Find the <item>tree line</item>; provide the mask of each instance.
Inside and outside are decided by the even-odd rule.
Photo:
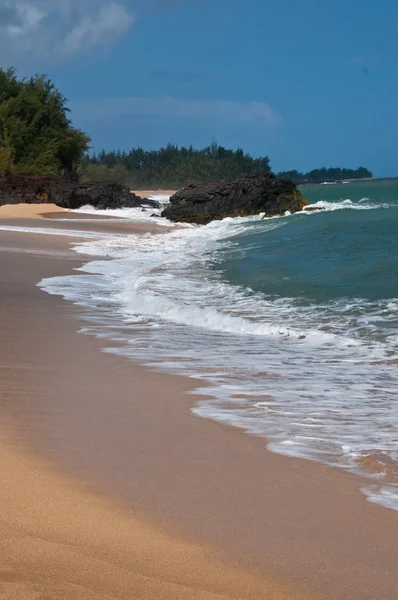
[[[171,188],[181,187],[189,180],[213,181],[220,180],[230,181],[244,174],[263,174],[270,171],[270,162],[268,157],[254,158],[241,149],[233,150],[225,148],[214,142],[210,145],[200,150],[192,148],[170,144],[157,150],[145,150],[139,147],[133,148],[129,152],[112,151],[108,152],[102,151],[84,158],[79,169],[79,175],[83,181],[93,179],[114,179],[125,185],[136,188],[166,187]]]
[[[244,174],[263,174],[271,170],[269,157],[254,158],[240,149],[235,150],[227,149],[214,142],[210,145],[200,150],[170,144],[157,150],[147,151],[139,147],[133,148],[128,152],[114,151],[102,151],[97,154],[87,155],[83,158],[79,170],[80,177],[84,182],[93,179],[100,180],[113,179],[124,185],[136,188],[180,188],[189,180],[212,181],[222,180],[230,181]],[[371,178],[372,174],[368,169],[361,167],[354,169],[321,167],[304,174],[295,170],[279,172],[277,178],[292,180],[296,183],[315,183],[354,179]]]

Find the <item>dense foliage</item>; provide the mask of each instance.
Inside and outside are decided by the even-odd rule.
[[[44,75],[37,75],[28,79],[18,79],[13,69],[4,70],[0,68],[0,175],[15,173],[21,173],[42,175],[66,173],[75,169],[88,148],[89,138],[85,133],[72,127],[66,106],[66,99]]]
[[[331,181],[343,181],[345,180],[370,178],[374,175],[367,169],[361,166],[357,170],[341,168],[329,168],[323,167],[320,169],[315,169],[307,173],[301,173],[296,170],[287,171],[279,173],[278,177],[282,179],[290,179],[297,183],[313,182],[315,183]]]
[[[234,150],[227,149],[213,142],[210,146],[200,150],[170,144],[158,150],[146,151],[139,147],[126,152],[107,152],[103,151],[96,155],[86,157],[79,170],[80,178],[84,181],[92,179],[113,179],[125,185],[136,188],[155,187],[180,188],[189,180],[212,181],[224,180],[231,181],[244,174],[263,174],[271,169],[268,157],[254,159],[240,149]]]

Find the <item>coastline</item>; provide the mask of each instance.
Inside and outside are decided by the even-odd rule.
[[[144,233],[160,233],[170,230],[170,227],[157,222],[137,222],[127,219],[110,216],[80,213],[57,207],[55,204],[17,204],[0,206],[0,227],[39,228],[43,229],[54,228],[58,230],[78,230],[82,232],[84,238],[84,232],[101,232],[113,234]]]
[[[107,491],[116,501],[181,536],[207,543],[229,561],[263,573],[273,573],[277,581],[286,581],[291,589],[306,589],[317,597],[394,599],[397,582],[394,552],[398,523],[395,513],[369,504],[359,493],[359,481],[351,475],[316,464],[269,454],[262,439],[249,437],[241,431],[191,416],[192,397],[185,394],[194,387],[191,380],[152,372],[128,360],[101,352],[101,341],[75,333],[81,324],[77,318],[79,311],[59,298],[46,295],[34,286],[41,278],[69,272],[82,259],[66,249],[68,238],[4,232],[4,239],[8,249],[15,245],[15,252],[3,254],[1,273],[6,345],[1,361],[6,370],[5,387],[9,404],[2,409],[17,424],[22,445],[34,443],[35,451],[82,477],[95,489]],[[19,364],[22,371],[14,389],[9,383]],[[50,252],[48,256],[34,254],[34,248]],[[273,598],[282,598],[273,586]]]
[[[66,341],[63,351],[69,353],[68,371],[75,350],[58,330],[56,346],[48,346],[48,333],[61,320],[64,328],[77,340],[78,321],[73,307],[40,291],[33,283],[38,275],[68,274],[80,264],[77,257],[68,247],[68,238],[8,232],[4,235],[7,249],[1,251],[0,283],[3,301],[0,306],[1,329],[0,364],[0,468],[5,482],[0,495],[1,520],[0,525],[0,595],[5,600],[40,597],[87,600],[143,598],[214,600],[225,598],[292,600],[312,600],[311,596],[305,595],[277,580],[237,566],[225,560],[209,545],[184,539],[170,528],[145,515],[143,510],[133,509],[119,494],[106,494],[90,472],[82,474],[84,457],[74,452],[75,435],[69,430],[66,437],[74,459],[82,463],[78,469],[65,459],[65,448],[58,446],[60,432],[47,421],[42,400],[58,400],[52,393],[59,375],[51,361],[52,352]],[[78,387],[87,393],[93,383],[80,378]],[[61,316],[57,311],[63,303],[66,312]],[[93,348],[92,359],[100,349]],[[61,388],[68,394],[67,384]]]

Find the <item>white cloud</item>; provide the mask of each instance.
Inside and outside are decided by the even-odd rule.
[[[270,128],[282,122],[282,116],[277,110],[265,103],[255,101],[244,103],[226,100],[189,100],[166,97],[125,97],[123,98],[109,98],[91,102],[77,103],[73,105],[73,115],[88,120],[102,120],[110,117],[131,115],[146,116],[159,116],[192,119],[214,120],[232,123],[241,122],[256,122]]]
[[[33,63],[38,65],[70,60],[86,53],[110,46],[127,33],[133,23],[133,17],[127,4],[121,0],[16,0],[0,0],[0,58],[2,66],[6,66]]]

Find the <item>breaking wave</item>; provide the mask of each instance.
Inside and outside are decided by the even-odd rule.
[[[76,252],[91,259],[74,275],[43,280],[39,285],[49,293],[58,294],[86,308],[84,332],[120,342],[108,351],[141,360],[152,367],[197,378],[208,384],[194,391],[202,397],[193,410],[196,415],[236,426],[265,439],[270,451],[318,461],[368,475],[373,481],[364,491],[370,501],[398,510],[398,450],[396,440],[398,425],[398,406],[396,402],[398,350],[398,275],[391,262],[394,252],[389,237],[382,245],[380,237],[388,235],[388,227],[397,216],[395,204],[362,199],[356,202],[349,200],[315,203],[322,211],[263,220],[259,217],[227,219],[202,227],[188,226],[155,235],[105,236],[76,245]],[[373,239],[365,238],[358,265],[352,270],[353,251],[348,240],[351,221],[341,211],[379,211]],[[361,261],[373,260],[378,251],[384,252],[381,261],[390,277],[384,288],[397,294],[384,296],[380,268],[376,294],[372,278],[359,268]],[[313,260],[300,261],[301,243],[312,249]],[[358,272],[360,296],[351,292],[352,272]],[[355,221],[355,231],[363,236],[371,222]],[[318,239],[335,245],[330,254]],[[279,264],[275,273],[266,265]],[[311,284],[307,289],[302,283],[307,277]],[[328,279],[322,279],[326,268],[330,270]],[[136,218],[134,213],[124,213],[125,218]],[[317,276],[323,284],[312,285]]]

